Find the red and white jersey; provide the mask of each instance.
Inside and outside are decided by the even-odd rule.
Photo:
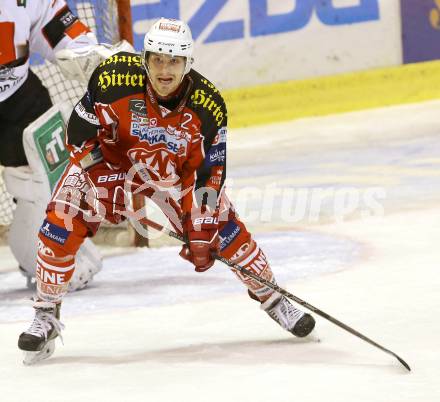
[[[214,215],[222,194],[226,175],[226,154],[227,114],[225,102],[217,88],[201,74],[192,69],[184,78],[179,95],[165,102],[158,99],[149,81],[140,56],[132,53],[120,52],[107,59],[98,66],[91,77],[87,92],[74,108],[67,127],[67,143],[71,151],[71,159],[77,165],[87,151],[87,146],[99,143],[104,159],[128,172],[134,167],[141,182],[151,184],[147,189],[156,188],[180,203],[183,214],[190,213],[207,204]]]
[[[65,0],[0,0],[0,102],[10,97],[24,82],[28,76],[29,66],[29,53],[38,53],[47,60],[54,61],[56,52],[62,49],[78,47],[97,43],[95,35],[84,35],[91,31],[87,26],[80,22],[67,6]]]

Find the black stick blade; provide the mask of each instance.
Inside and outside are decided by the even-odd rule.
[[[411,372],[411,368],[410,367],[403,359],[398,356],[394,354],[394,355],[401,364],[410,372]]]

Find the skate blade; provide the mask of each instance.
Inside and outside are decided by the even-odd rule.
[[[37,352],[25,351],[24,354],[23,364],[26,365],[32,365],[48,358],[54,353],[55,347],[55,340],[51,340],[44,346],[42,350]]]

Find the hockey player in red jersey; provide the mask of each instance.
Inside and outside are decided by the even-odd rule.
[[[29,283],[35,275],[35,259],[37,234],[49,195],[41,184],[41,178],[35,179],[38,174],[29,168],[23,140],[23,132],[26,127],[50,108],[52,104],[48,91],[37,76],[30,68],[29,59],[31,54],[38,53],[45,59],[54,63],[58,61],[57,52],[69,50],[73,55],[77,51],[85,52],[98,47],[95,35],[71,11],[64,0],[32,0],[22,1],[0,0],[0,142],[0,164],[6,167],[3,173],[7,190],[15,198],[16,206],[13,220],[9,230],[8,242],[12,252],[17,260],[21,271],[28,279]],[[74,280],[69,284],[72,290],[84,287],[101,266],[100,255],[88,241],[82,248],[83,253]],[[63,61],[63,66],[69,62]]]
[[[188,26],[180,20],[159,19],[145,36],[142,56],[131,53],[118,53],[100,64],[90,79],[87,92],[73,110],[67,129],[67,142],[71,151],[71,160],[54,192],[39,234],[39,249],[37,261],[37,302],[35,306],[35,318],[29,329],[19,336],[19,348],[28,352],[28,363],[47,356],[53,351],[53,343],[61,327],[59,320],[60,305],[75,267],[75,254],[86,237],[93,236],[103,218],[118,223],[127,213],[128,207],[124,191],[129,187],[146,195],[159,205],[175,229],[183,234],[187,240],[180,255],[193,264],[197,272],[207,271],[214,263],[213,253],[217,253],[250,270],[259,276],[275,283],[275,278],[265,255],[239,218],[224,192],[226,164],[227,111],[223,98],[214,85],[192,67],[193,40]],[[251,297],[261,303],[261,308],[284,329],[299,337],[307,336],[313,329],[315,322],[311,316],[297,309],[286,299],[268,287],[237,273],[238,278],[245,284]]]

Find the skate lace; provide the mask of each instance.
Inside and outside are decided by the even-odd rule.
[[[272,317],[280,323],[283,328],[289,330],[293,328],[300,318],[304,315],[303,311],[297,309],[284,299],[281,299],[279,303],[270,310],[269,313]]]
[[[49,312],[41,309],[36,309],[36,314],[33,321],[31,325],[26,332],[27,333],[40,337],[44,336],[45,340],[47,340],[47,336],[49,332],[52,328],[63,342],[61,332],[64,328],[64,324],[63,324],[54,316],[53,312]]]

